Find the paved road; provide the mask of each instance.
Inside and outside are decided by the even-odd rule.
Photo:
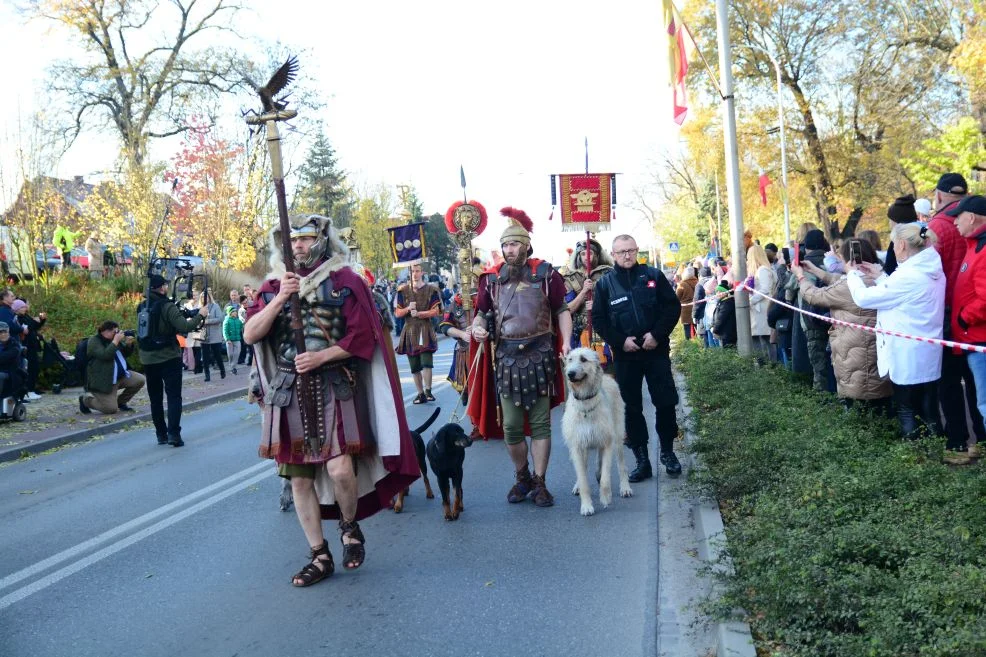
[[[530,503],[508,505],[505,497],[514,477],[502,442],[476,443],[467,452],[464,488],[465,512],[457,522],[444,522],[439,500],[425,500],[422,483],[415,483],[402,515],[382,512],[362,523],[367,539],[367,563],[356,573],[341,572],[308,590],[290,587],[289,578],[305,563],[308,549],[294,514],[278,511],[279,482],[271,462],[257,460],[258,411],[240,400],[185,415],[185,448],[157,447],[152,429],[138,430],[0,468],[0,654],[10,657],[33,655],[203,655],[455,655],[654,655],[657,651],[657,481],[634,485],[636,495],[584,519],[578,513],[578,498],[568,494],[575,477],[562,441],[556,439],[547,481],[556,498],[556,507],[541,510]],[[455,403],[455,392],[443,381],[450,359],[451,341],[442,341],[436,361],[436,395],[445,420]],[[407,406],[411,426],[421,423],[435,406]],[[341,553],[335,527],[325,526],[337,562]],[[407,400],[414,389],[404,361],[401,373]],[[557,437],[562,409],[552,416]]]

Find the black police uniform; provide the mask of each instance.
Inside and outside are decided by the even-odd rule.
[[[652,402],[656,409],[656,428],[661,447],[661,460],[669,474],[680,474],[680,465],[673,453],[673,442],[678,433],[675,409],[678,402],[678,396],[671,370],[669,336],[680,319],[681,306],[670,284],[660,270],[636,263],[631,269],[616,267],[600,279],[595,286],[592,314],[594,328],[610,346],[614,354],[616,378],[625,404],[627,443],[637,459],[637,468],[632,474],[631,481],[651,477],[651,467],[647,452],[648,432],[642,410],[642,382],[646,379]],[[642,348],[644,334],[649,332],[658,343],[655,349],[624,352],[624,342],[632,336]]]

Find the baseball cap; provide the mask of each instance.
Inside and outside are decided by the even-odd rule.
[[[939,191],[956,194],[966,194],[968,191],[968,186],[966,180],[961,174],[955,173],[945,173],[939,179],[936,188]]]
[[[970,212],[977,215],[986,216],[986,197],[979,195],[973,195],[962,199],[955,208],[945,212],[945,214],[952,217],[956,217],[965,212]]]
[[[152,274],[149,276],[150,282],[150,289],[157,289],[163,286],[168,284],[168,281],[162,276],[158,274]]]

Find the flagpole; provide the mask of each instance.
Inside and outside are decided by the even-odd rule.
[[[732,261],[730,271],[734,273],[734,283],[742,283],[747,279],[744,233],[736,135],[735,100],[733,89],[731,51],[727,0],[716,0],[716,10],[721,84],[724,100],[723,104],[726,178],[728,208],[731,225],[731,251]],[[749,295],[742,286],[735,289],[735,306],[738,354],[748,356],[752,354],[752,341],[749,309]]]

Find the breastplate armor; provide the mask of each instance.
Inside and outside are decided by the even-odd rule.
[[[334,290],[331,281],[328,277],[316,291],[316,301],[311,303],[305,299],[300,300],[306,351],[317,351],[326,349],[337,343],[346,334],[346,322],[342,309],[343,302],[350,292],[348,289]],[[290,324],[290,304],[286,304],[282,313],[276,319],[273,333],[279,362],[292,365],[297,352]]]
[[[535,337],[551,332],[551,311],[547,297],[543,290],[543,282],[530,280],[526,277],[519,282],[511,281],[500,284],[496,304],[497,338],[512,340]]]

